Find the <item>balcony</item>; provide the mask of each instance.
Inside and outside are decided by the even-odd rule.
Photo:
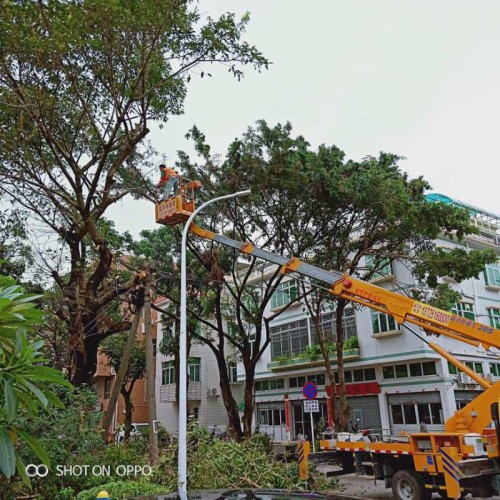
[[[275,372],[280,371],[320,366],[324,365],[324,360],[318,345],[313,345],[306,348],[303,353],[292,356],[283,356],[275,359],[267,364],[267,369]],[[360,348],[356,337],[350,337],[344,341],[343,357],[344,361],[348,361],[355,360],[360,358]],[[337,354],[335,350],[330,348],[329,360],[334,364],[337,362]]]
[[[175,392],[176,384],[170,384],[166,385],[160,385],[160,402],[175,402]],[[187,397],[188,401],[201,401],[201,382],[190,382],[188,386],[188,392]]]

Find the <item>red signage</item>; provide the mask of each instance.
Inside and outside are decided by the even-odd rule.
[[[288,398],[288,394],[285,394],[284,399],[285,414],[286,432],[289,433],[290,431],[290,403]]]
[[[177,211],[176,202],[176,198],[172,198],[168,200],[157,205],[157,219],[160,220],[164,219],[171,216],[172,215]]]
[[[370,395],[379,394],[381,391],[378,382],[361,382],[363,383],[346,384],[346,392],[347,396],[353,396]],[[325,386],[325,390],[327,395],[331,396],[331,386]],[[340,386],[336,384],[336,394],[340,396]]]

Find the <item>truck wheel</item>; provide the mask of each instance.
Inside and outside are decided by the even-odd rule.
[[[427,500],[431,498],[432,492],[426,490],[422,478],[415,471],[407,470],[399,470],[394,475],[392,479],[392,489],[394,496],[397,500]]]

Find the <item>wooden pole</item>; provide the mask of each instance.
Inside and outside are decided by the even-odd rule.
[[[152,337],[151,312],[151,281],[149,275],[145,284],[144,306],[145,310],[144,318],[145,332],[146,369],[146,395],[148,410],[149,436],[149,456],[150,464],[154,465],[158,458],[158,435],[156,431],[156,410],[155,387],[155,376],[154,357]]]
[[[107,443],[110,427],[112,422],[121,388],[128,366],[135,339],[137,334],[137,330],[140,318],[141,308],[135,314],[124,349],[120,363],[120,367],[116,376],[114,385],[112,389],[107,409],[103,419],[102,428],[104,432],[104,439]]]

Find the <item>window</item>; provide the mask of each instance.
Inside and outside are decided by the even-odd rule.
[[[410,376],[413,377],[421,376],[423,375],[422,368],[422,364],[420,363],[413,363],[409,365],[410,369]]]
[[[175,370],[174,363],[173,361],[169,361],[167,362],[162,362],[162,385],[167,385],[174,384],[175,382]]]
[[[256,391],[260,391],[279,390],[284,389],[284,379],[272,379],[268,380],[264,380],[256,381],[255,385],[255,389]]]
[[[336,341],[336,335],[335,312],[331,312],[321,315],[320,320],[319,327],[322,338],[332,341]],[[344,339],[354,336],[357,336],[356,320],[354,308],[349,307],[344,310],[343,320],[342,321],[343,325]],[[318,344],[316,327],[311,319],[312,344]]]
[[[421,422],[428,424],[435,425],[443,424],[442,408],[440,403],[407,403],[403,404],[394,404],[390,405],[392,421],[393,424],[418,424]]]
[[[229,382],[232,383],[236,383],[238,382],[237,377],[237,366],[236,362],[228,362],[228,372]]]
[[[475,320],[475,316],[474,311],[473,304],[465,302],[459,302],[453,306],[452,311],[454,313],[461,316],[471,320]]]
[[[383,366],[383,378],[386,379],[401,378],[416,377],[433,375],[437,374],[435,363],[433,360],[428,362],[421,362],[391,366]]]
[[[428,362],[423,362],[422,364],[423,370],[423,374],[426,376],[431,375],[435,375],[437,374],[435,362],[434,361],[430,361]]]
[[[354,382],[360,382],[364,381],[364,374],[362,369],[356,369],[358,370],[353,370],[353,374]]]
[[[384,379],[391,379],[395,378],[395,373],[394,366],[383,366],[382,370]]]
[[[458,368],[452,364],[453,363],[448,362],[448,370],[449,374],[454,375],[458,374]]]
[[[111,380],[110,378],[106,378],[104,382],[104,399],[109,399],[111,394]]]
[[[479,374],[483,374],[484,372],[483,370],[483,366],[481,362],[465,362],[464,364],[468,367],[475,372]]]
[[[283,283],[280,283],[277,288],[271,299],[271,306],[273,309],[276,308],[283,307],[298,297],[297,284],[296,280],[290,280]]]
[[[398,330],[397,324],[393,317],[386,314],[375,311],[371,311],[372,324],[373,330],[373,334],[377,334],[385,332],[394,331]]]
[[[417,405],[419,422],[423,422],[427,424],[437,425],[438,424],[443,424],[442,412],[442,408],[440,403],[421,403]]]
[[[369,369],[364,369],[364,379],[365,381],[376,380],[375,369],[373,368],[367,368]]]
[[[153,352],[153,356],[156,356],[157,350],[157,339],[155,338],[153,339],[152,340]]]
[[[491,326],[495,328],[500,329],[500,309],[496,308],[488,308],[488,313],[490,324]]]
[[[285,415],[285,411],[280,409],[259,409],[258,414],[258,424],[263,425],[274,425],[276,426],[285,424],[286,419]]]
[[[490,373],[496,377],[500,377],[500,364],[498,363],[490,363]]]
[[[189,358],[189,381],[192,382],[200,382],[201,380],[200,372],[201,364],[201,358],[197,357],[193,357]]]
[[[486,265],[484,273],[485,277],[485,284],[493,286],[500,287],[500,267],[499,263],[490,264]]]
[[[365,258],[366,268],[367,266],[368,270],[377,269],[377,271],[372,276],[371,280],[375,280],[380,278],[384,278],[393,274],[391,262],[387,259],[378,259],[374,256],[368,254]]]
[[[305,347],[309,345],[307,319],[303,319],[301,320],[292,322],[277,326],[271,328],[271,359],[273,360],[279,357],[286,356],[291,356],[302,353]]]
[[[194,407],[190,409],[190,415],[193,421],[199,422],[199,407]]]

